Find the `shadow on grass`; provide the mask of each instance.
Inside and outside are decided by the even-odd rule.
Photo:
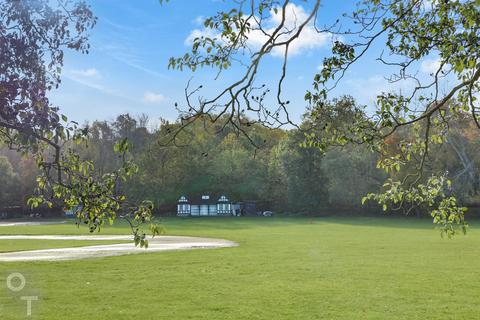
[[[432,230],[436,228],[431,219],[403,216],[372,216],[368,217],[364,216],[339,216],[309,217],[301,216],[297,217],[291,216],[282,216],[278,215],[273,217],[199,217],[189,218],[167,217],[159,217],[157,222],[166,228],[166,235],[185,235],[190,232],[199,233],[207,233],[210,231],[232,230],[256,231],[255,229],[283,228],[312,225],[319,226],[338,225],[368,227],[393,228]],[[0,234],[79,234],[90,234],[85,226],[75,227],[75,219],[67,219],[66,223],[48,225],[5,227],[0,228]],[[131,231],[128,225],[125,221],[119,220],[112,226],[104,226],[102,230],[112,230],[108,233],[116,234],[123,233],[129,234]],[[471,229],[477,229],[480,225],[480,221],[477,219],[473,220],[468,220]]]
[[[377,216],[373,217],[363,216],[345,216],[339,217],[329,216],[322,218],[315,219],[314,222],[320,221],[332,224],[338,224],[354,226],[370,227],[393,228],[418,229],[425,230],[436,230],[439,226],[434,224],[431,218],[425,217],[401,216],[393,216],[385,215],[383,216]],[[470,229],[477,229],[480,225],[480,221],[477,219],[466,219]]]
[[[205,230],[216,230],[220,229],[229,230],[235,230],[250,229],[262,227],[284,227],[300,225],[319,224],[332,224],[367,227],[396,228],[430,230],[434,230],[438,227],[433,224],[432,220],[426,217],[422,218],[407,216],[387,216],[370,217],[360,216],[348,216],[336,217],[332,216],[320,217],[286,217],[278,216],[269,218],[255,217],[240,217],[234,218],[230,217],[178,218],[164,218],[160,220],[167,229],[167,232],[170,226],[172,231]],[[476,218],[475,220],[468,221],[471,229],[477,229],[480,223]]]

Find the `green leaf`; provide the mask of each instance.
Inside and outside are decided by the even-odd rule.
[[[363,206],[368,199],[367,197],[362,197],[361,203],[362,203]]]

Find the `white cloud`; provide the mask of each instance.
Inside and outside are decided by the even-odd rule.
[[[61,75],[64,77],[90,88],[95,89],[101,92],[108,94],[113,94],[113,91],[109,89],[100,83],[100,73],[97,69],[93,68],[86,69],[79,69],[67,70]]]
[[[150,91],[146,91],[144,94],[143,99],[145,102],[150,103],[158,103],[166,100],[166,97],[163,95],[159,93],[155,93]]]
[[[84,77],[96,77],[100,76],[100,72],[97,69],[93,68],[89,68],[87,69],[71,70],[72,74]]]
[[[201,25],[203,24],[205,19],[204,16],[200,16],[202,15],[198,16],[193,20],[193,23],[197,25]]]
[[[331,38],[330,34],[317,32],[312,22],[307,24],[302,31],[300,36],[292,42],[289,48],[289,55],[297,55],[307,51],[311,51],[325,46]],[[298,31],[298,27],[308,19],[309,14],[302,6],[293,4],[288,4],[286,8],[285,17],[285,22],[282,31],[288,32],[290,29],[294,32]],[[275,29],[282,21],[282,13],[280,9],[276,14],[272,9],[270,21],[272,23],[272,27],[267,31],[270,35]],[[283,56],[285,48],[276,47],[271,54],[277,56]],[[281,42],[292,36],[287,34],[279,37],[277,41]]]
[[[127,100],[133,103],[137,103],[137,101],[133,99],[129,96],[123,93],[105,86],[94,81],[93,82],[91,78],[79,76],[79,75],[72,72],[66,72],[61,76],[68,79],[88,88],[96,90],[104,94],[109,95],[113,97],[119,98],[123,100]]]
[[[332,38],[331,34],[327,33],[319,33],[315,28],[312,21],[307,24],[303,29],[299,37],[293,40],[289,46],[289,56],[299,55],[325,46]],[[251,21],[253,30],[248,34],[248,45],[252,50],[259,49],[270,37],[270,36],[280,24],[282,20],[282,10],[280,9],[276,12],[272,9],[269,16],[262,21],[262,27],[265,33],[257,29],[252,19]],[[284,25],[278,34],[282,34],[276,39],[276,43],[285,41],[298,31],[299,26],[303,24],[308,19],[309,13],[302,6],[293,4],[288,4],[286,8]],[[186,45],[191,45],[194,39],[201,36],[218,39],[220,35],[215,30],[208,28],[197,29],[191,31],[185,42]],[[284,56],[285,46],[273,48],[271,55],[279,57]]]
[[[188,46],[192,45],[195,39],[198,38],[203,37],[212,38],[219,38],[219,33],[209,28],[205,28],[203,29],[195,29],[190,32],[189,36],[185,39],[184,44]]]
[[[75,76],[71,76],[67,74],[64,75],[64,76],[69,79],[85,86],[90,88],[95,89],[102,92],[110,94],[110,93],[113,93],[102,85],[89,81],[80,77]]]
[[[429,74],[433,74],[437,72],[440,67],[441,62],[440,59],[441,58],[427,58],[421,62],[420,68],[422,72]]]
[[[156,71],[156,70],[145,67],[146,63],[140,56],[134,52],[130,52],[134,45],[128,46],[121,44],[105,44],[101,43],[95,46],[105,54],[114,59],[130,67],[148,74],[159,78],[168,79],[168,76]]]

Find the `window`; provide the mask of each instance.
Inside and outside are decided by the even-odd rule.
[[[188,204],[179,204],[177,207],[177,212],[180,214],[189,214],[190,212],[190,205]]]
[[[217,212],[220,213],[227,214],[225,213],[230,213],[231,209],[231,204],[224,203],[221,203],[217,204]]]

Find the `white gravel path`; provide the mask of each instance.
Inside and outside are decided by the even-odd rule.
[[[149,249],[136,248],[133,243],[101,245],[66,248],[51,249],[24,251],[0,253],[0,262],[39,261],[47,261],[70,260],[91,258],[155,252],[175,250],[198,249],[232,247],[237,246],[237,243],[231,241],[220,239],[174,236],[158,236],[149,240]],[[103,236],[77,236],[55,235],[7,235],[5,236],[0,236],[0,240],[13,240],[17,239],[36,240],[106,240],[113,241],[122,240],[132,240],[132,236],[101,235]]]
[[[68,222],[66,221],[12,221],[8,222],[0,221],[0,227],[22,226],[35,226],[42,225],[61,224]]]

